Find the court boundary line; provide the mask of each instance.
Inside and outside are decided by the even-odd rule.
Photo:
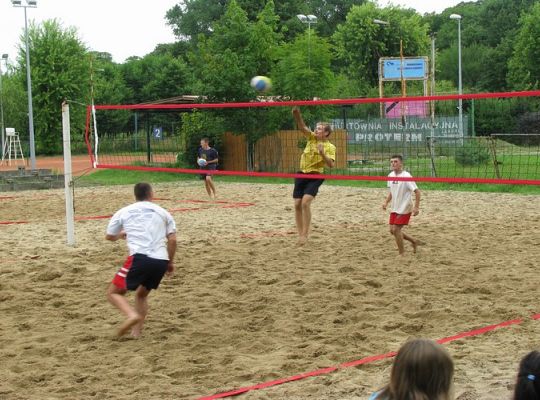
[[[256,203],[246,202],[227,202],[221,201],[219,206],[214,208],[222,208],[226,209],[237,208],[242,208],[247,207],[256,206]],[[172,208],[167,210],[171,213],[195,211],[210,210],[214,207],[192,207],[190,208]],[[81,216],[75,217],[75,221],[97,220],[111,218],[113,215],[98,215],[96,216]],[[22,221],[0,221],[0,225],[29,224],[35,222],[41,222],[39,221],[31,221],[26,220]],[[209,200],[208,203],[212,203]]]
[[[331,373],[347,368],[359,366],[394,357],[398,352],[392,351],[383,354],[368,356],[357,360],[346,362],[336,365],[298,374],[288,377],[239,388],[223,392],[208,396],[198,397],[197,400],[215,400],[234,396],[246,393],[252,391],[264,389],[284,384],[289,382],[298,381],[310,377],[314,377]],[[436,341],[441,344],[450,343],[462,339],[479,336],[496,330],[522,324],[525,320],[540,320],[540,314],[534,314],[528,317],[513,319],[459,333],[455,335],[444,337]]]

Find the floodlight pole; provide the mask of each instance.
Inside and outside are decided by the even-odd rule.
[[[5,124],[4,120],[3,101],[3,95],[2,76],[3,72],[2,71],[2,67],[1,62],[2,60],[6,62],[6,66],[7,68],[7,64],[8,54],[2,54],[2,56],[0,60],[0,112],[1,134],[1,139],[2,157],[3,159],[4,154],[5,142],[6,138],[5,137]]]
[[[26,5],[23,5],[21,1],[12,0],[12,5],[15,7],[20,7],[24,8],[25,26],[26,63],[27,81],[28,105],[29,131],[30,151],[30,164],[31,170],[35,170],[36,168],[35,142],[34,135],[33,110],[32,101],[31,74],[30,66],[29,43],[27,16],[27,8],[37,8],[37,0],[26,0]]]
[[[301,22],[307,24],[308,26],[308,71],[311,71],[311,47],[310,43],[311,39],[310,40],[311,32],[311,24],[313,24],[317,23],[317,17],[314,15],[308,15],[298,14],[297,17]]]
[[[463,127],[463,113],[462,100],[461,95],[463,94],[462,83],[462,72],[461,37],[461,15],[457,14],[451,14],[449,19],[455,19],[458,23],[458,93],[460,97],[458,101],[459,123],[459,133],[462,138],[464,134]]]

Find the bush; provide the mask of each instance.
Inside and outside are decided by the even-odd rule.
[[[462,166],[468,166],[481,165],[486,163],[490,158],[490,154],[488,149],[480,143],[476,142],[469,142],[463,146],[456,149],[455,158],[456,163]]]

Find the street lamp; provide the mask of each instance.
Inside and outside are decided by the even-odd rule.
[[[32,101],[31,76],[30,64],[28,31],[27,14],[27,8],[37,8],[37,0],[26,0],[24,5],[21,0],[11,0],[13,7],[20,7],[24,8],[25,24],[25,33],[26,55],[27,88],[28,98],[28,107],[29,129],[30,151],[30,164],[31,170],[36,170],[35,144],[34,135],[33,112]]]
[[[462,93],[462,67],[461,44],[461,22],[462,16],[458,14],[451,14],[449,18],[453,20],[458,20],[458,93],[461,97]],[[462,98],[460,97],[458,102],[459,120],[459,128],[460,136],[464,137],[463,136],[463,117]]]
[[[298,14],[297,17],[301,22],[307,24],[308,26],[308,68],[310,71],[310,59],[311,55],[310,44],[310,30],[311,24],[313,24],[317,23],[317,17],[314,15],[308,15]]]
[[[2,157],[4,156],[3,151],[4,153],[5,141],[5,127],[4,120],[3,103],[3,99],[2,76],[2,68],[1,61],[4,61],[6,63],[6,67],[7,69],[7,64],[8,54],[2,54],[0,64],[0,112],[1,134],[1,139]]]

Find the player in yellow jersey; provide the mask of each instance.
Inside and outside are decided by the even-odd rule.
[[[317,123],[314,133],[306,125],[298,107],[294,107],[292,111],[294,119],[298,128],[302,131],[306,138],[307,142],[300,161],[300,171],[297,173],[308,174],[322,174],[325,167],[333,168],[335,163],[336,148],[328,139],[332,131],[330,124],[322,122]],[[295,207],[295,217],[297,229],[299,235],[298,244],[301,245],[305,244],[308,238],[311,222],[311,204],[318,192],[319,187],[324,181],[324,179],[303,178],[296,178],[295,181],[293,195]]]

